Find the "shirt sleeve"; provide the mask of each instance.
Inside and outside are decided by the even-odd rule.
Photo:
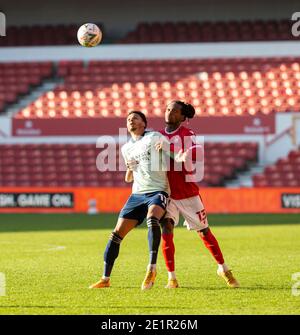
[[[187,144],[188,157],[193,161],[202,161],[204,157],[204,150],[203,145],[197,144],[196,136],[194,132],[190,130],[189,129],[188,146]]]
[[[196,144],[194,145],[188,149],[188,157],[189,157],[194,161],[202,161],[204,157],[204,150],[203,146],[199,144]]]
[[[121,148],[121,150],[122,156],[125,162],[125,164],[128,160],[127,156],[126,155],[126,144],[124,144]]]

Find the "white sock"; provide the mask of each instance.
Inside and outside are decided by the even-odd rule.
[[[227,272],[229,270],[228,266],[224,263],[222,264],[218,264],[218,269],[224,272]]]
[[[111,278],[110,277],[102,276],[102,279],[106,281],[107,281]]]
[[[175,271],[171,272],[168,272],[168,278],[169,280],[174,279],[172,280],[176,279],[176,276]]]

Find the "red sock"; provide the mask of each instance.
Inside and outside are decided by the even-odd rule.
[[[224,263],[224,259],[218,243],[215,237],[209,229],[208,233],[202,237],[200,233],[198,233],[201,238],[203,241],[206,247],[210,252],[218,264],[222,264]]]
[[[173,233],[167,233],[169,234],[163,233],[162,236],[162,251],[167,269],[169,272],[173,272],[175,268],[175,262],[174,258],[175,252],[175,248],[173,240]]]

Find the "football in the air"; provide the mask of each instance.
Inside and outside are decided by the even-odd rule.
[[[102,32],[99,27],[95,24],[91,23],[86,23],[81,26],[78,30],[77,35],[78,40],[81,45],[85,47],[94,47],[98,45],[101,41],[102,37]]]

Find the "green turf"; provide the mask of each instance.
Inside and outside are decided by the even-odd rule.
[[[152,290],[145,292],[140,291],[140,285],[143,279],[148,258],[147,251],[147,233],[145,225],[132,231],[122,243],[121,250],[112,275],[112,288],[97,290],[88,290],[88,286],[99,278],[102,268],[102,256],[110,231],[114,225],[116,216],[108,214],[95,216],[77,215],[0,215],[0,271],[6,275],[6,296],[0,296],[0,314],[300,314],[300,296],[292,296],[292,274],[300,271],[300,215],[213,215],[209,217],[212,229],[219,241],[227,262],[233,269],[242,286],[240,289],[228,289],[221,279],[216,276],[216,267],[210,255],[194,232],[189,232],[183,227],[176,228],[175,234],[177,275],[181,288],[174,290],[165,290],[166,272],[161,252],[159,256],[157,280]],[[55,249],[58,245],[65,248]]]

